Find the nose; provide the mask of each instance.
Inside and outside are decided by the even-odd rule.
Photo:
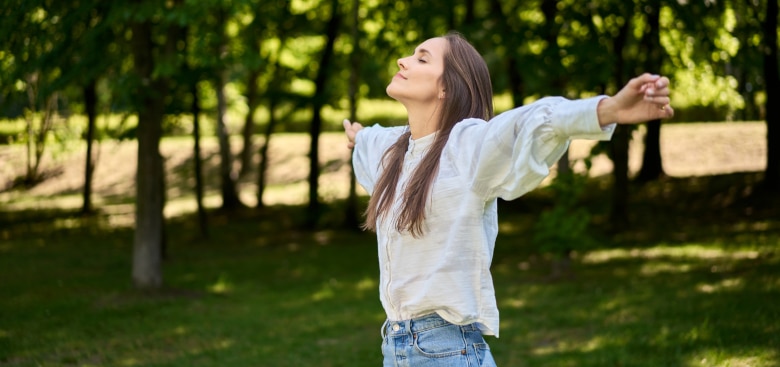
[[[397,63],[398,67],[402,70],[406,69],[405,62],[405,58],[399,58],[398,60],[397,58]]]

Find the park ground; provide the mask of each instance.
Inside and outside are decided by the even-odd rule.
[[[52,178],[25,192],[10,186],[24,166],[22,146],[0,146],[0,225],[0,366],[377,366],[381,360],[379,328],[384,318],[377,292],[378,275],[374,235],[338,225],[349,172],[343,135],[329,132],[322,141],[324,219],[318,231],[300,229],[305,212],[308,140],[304,135],[284,134],[274,136],[265,211],[219,212],[214,141],[206,141],[209,223],[209,238],[202,238],[195,224],[190,162],[191,142],[183,138],[166,139],[161,147],[168,168],[167,257],[164,266],[165,288],[150,293],[132,290],[130,275],[135,157],[133,142],[101,144],[95,179],[95,216],[79,217],[83,168],[82,148],[78,146],[56,152],[44,167]],[[516,202],[501,204],[501,229],[492,268],[501,315],[501,338],[487,338],[499,366],[780,366],[780,201],[759,188],[765,160],[765,125],[758,123],[667,124],[662,130],[662,153],[667,177],[652,183],[631,186],[631,227],[617,234],[607,230],[609,160],[595,157],[588,192],[582,203],[593,215],[593,234],[599,244],[574,253],[571,273],[564,277],[550,277],[551,259],[527,241],[537,214],[552,204],[543,188]],[[253,176],[243,178],[242,199],[253,206]],[[632,171],[638,170],[642,148],[636,142],[630,157]],[[585,155],[591,145],[577,141],[571,153],[574,160]]]

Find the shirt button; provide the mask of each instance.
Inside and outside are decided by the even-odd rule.
[[[392,328],[394,332],[395,331],[399,331],[400,329],[400,328],[399,324],[394,324]]]

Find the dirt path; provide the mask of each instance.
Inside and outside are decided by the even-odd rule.
[[[664,124],[661,133],[662,158],[665,172],[671,176],[692,176],[763,170],[766,163],[766,125],[762,122],[742,122],[734,123]],[[268,177],[269,186],[263,200],[268,204],[294,204],[306,202],[309,138],[302,134],[279,134],[272,138]],[[17,191],[0,191],[0,206],[21,208],[41,206],[56,197],[60,206],[78,208],[81,204],[80,195],[84,179],[84,148],[82,143],[71,151],[54,157],[48,155],[44,162],[45,169],[62,171],[59,175],[36,186],[23,195]],[[95,171],[94,189],[96,205],[133,196],[136,165],[136,144],[132,142],[105,142],[99,146],[98,165]],[[349,156],[342,133],[327,133],[322,136],[320,159],[323,166],[320,195],[326,200],[346,196],[350,171],[346,163]],[[172,204],[178,200],[191,202],[193,181],[192,176],[192,143],[188,138],[165,139],[161,147],[168,173],[168,198]],[[23,174],[26,160],[24,146],[0,146],[0,188],[7,187],[13,178]],[[219,206],[217,169],[218,159],[216,141],[211,138],[204,141],[205,178],[208,187],[207,206]],[[643,127],[635,132],[630,151],[630,170],[635,173],[641,165]],[[242,200],[249,205],[255,205],[256,176],[252,174],[241,180]],[[604,155],[594,158],[591,175],[608,175],[612,168],[611,161]],[[571,150],[572,159],[582,158],[587,155],[594,143],[589,141],[574,141]],[[237,154],[241,143],[235,139],[232,145]],[[190,210],[192,204],[188,204],[181,210]]]

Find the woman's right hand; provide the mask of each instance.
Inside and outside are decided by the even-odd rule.
[[[615,96],[601,100],[597,108],[599,123],[603,126],[613,123],[628,124],[635,124],[653,120],[670,118],[674,115],[674,111],[670,104],[670,80],[666,77],[646,73],[630,80]]]
[[[348,139],[348,143],[347,145],[349,149],[353,149],[355,145],[355,138],[357,134],[363,127],[360,123],[356,122],[351,122],[347,119],[344,119],[343,122],[344,129]]]

